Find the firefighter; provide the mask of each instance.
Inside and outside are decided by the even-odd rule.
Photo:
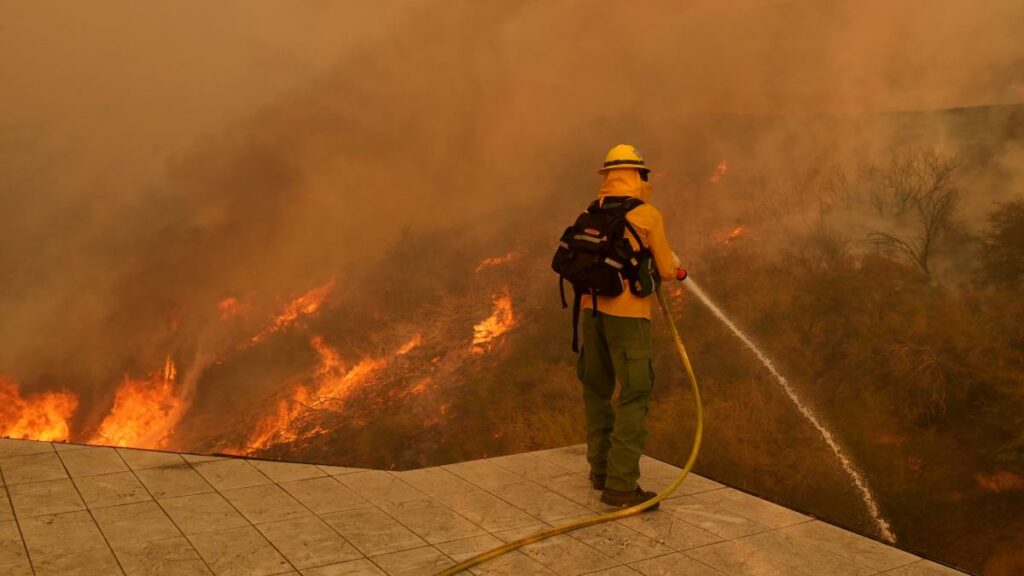
[[[654,378],[651,332],[652,295],[640,296],[625,288],[620,295],[612,297],[597,296],[597,313],[593,315],[591,299],[583,298],[582,329],[582,346],[578,359],[577,374],[582,383],[591,481],[595,489],[602,490],[601,502],[617,507],[629,507],[646,501],[657,495],[638,486],[639,464],[647,434],[646,421]],[[649,169],[638,151],[631,145],[616,145],[608,153],[600,172],[604,177],[598,196],[599,203],[608,197],[629,197],[642,199],[644,203],[626,213],[626,218],[635,230],[639,239],[627,232],[626,237],[637,252],[646,247],[651,256],[652,272],[662,279],[685,280],[686,272],[669,246],[661,213],[647,202],[650,196]],[[611,400],[617,379],[621,386],[618,404],[614,408]]]

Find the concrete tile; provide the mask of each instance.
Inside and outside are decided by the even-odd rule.
[[[586,457],[586,448],[572,447],[564,447],[532,452],[535,456],[572,472],[581,473],[589,473],[590,467]]]
[[[14,513],[10,501],[7,490],[0,490],[0,521],[14,520]]]
[[[362,559],[305,570],[301,571],[303,576],[384,576],[387,574],[368,559]]]
[[[619,565],[619,563],[603,553],[574,538],[563,534],[530,544],[519,549],[526,555],[558,574],[575,576],[609,568]],[[511,542],[536,533],[543,529],[534,527],[503,532],[496,534],[504,542]]]
[[[681,553],[674,553],[638,562],[630,565],[638,573],[648,576],[725,576],[725,574]]]
[[[321,518],[365,555],[384,554],[423,546],[427,543],[414,533],[380,510],[374,507],[365,507],[326,515]]]
[[[337,480],[351,490],[372,503],[377,505],[400,502],[406,500],[422,499],[425,495],[405,482],[387,472],[381,471],[365,471],[337,476]]]
[[[187,464],[180,454],[173,453],[127,448],[117,448],[116,450],[127,465],[133,470],[138,470],[172,466],[182,466]]]
[[[293,463],[271,461],[252,460],[248,461],[256,468],[273,481],[279,483],[327,476],[327,474],[317,466],[309,464]]]
[[[0,575],[7,576],[33,576],[34,573],[28,559],[10,563],[0,563]]]
[[[208,482],[218,490],[226,490],[268,484],[273,482],[246,461],[241,459],[228,459],[224,460],[208,461],[193,464],[193,468]]]
[[[431,544],[435,544],[468,537],[487,534],[484,530],[435,500],[426,498],[418,500],[408,500],[392,504],[381,505],[383,510],[426,541]]]
[[[487,534],[436,544],[435,547],[457,562],[460,562],[478,554],[488,551],[501,546],[505,543],[494,535]]]
[[[967,573],[927,560],[921,560],[884,573],[885,576],[961,576]]]
[[[527,527],[538,524],[539,520],[510,504],[483,490],[476,490],[472,492],[449,494],[440,496],[436,499],[472,522],[491,532]]]
[[[732,488],[723,488],[718,490],[702,492],[692,495],[694,499],[740,515],[750,519],[762,525],[774,528],[779,528],[809,521],[811,518],[805,515]]]
[[[179,531],[156,502],[149,501],[93,510],[93,517],[112,547],[116,548],[121,545],[171,538],[181,536]]]
[[[106,548],[107,544],[89,513],[85,511],[78,511],[59,514],[27,518],[19,522],[24,539],[33,561],[44,557],[65,555],[100,548]]]
[[[114,552],[129,576],[200,576],[212,574],[189,542],[183,537],[167,539],[119,546]]]
[[[87,444],[83,444],[62,442],[52,442],[54,449],[58,452],[63,452],[83,449],[91,447]]]
[[[0,461],[0,468],[3,472],[5,483],[8,487],[18,484],[60,479],[69,477],[56,453],[52,449],[47,452],[13,456]]]
[[[297,500],[316,514],[326,514],[368,505],[367,501],[344,486],[333,477],[322,477],[283,483],[279,486]]]
[[[557,573],[545,567],[536,560],[526,555],[520,550],[515,550],[497,558],[486,561],[469,569],[471,574],[494,576],[502,575],[509,576],[524,574],[555,574]],[[479,554],[500,546],[504,543],[493,535],[487,535],[438,544],[436,547],[457,562],[461,562]]]
[[[311,517],[264,524],[256,527],[295,568],[303,569],[339,563],[351,560],[362,558],[362,554],[319,518]]]
[[[379,566],[388,574],[392,576],[425,576],[435,574],[455,564],[452,560],[435,548],[428,546],[375,556],[372,561]]]
[[[362,468],[340,467],[336,466],[318,465],[317,467],[329,475],[334,476],[366,471],[368,469]]]
[[[392,474],[427,495],[434,496],[471,491],[477,488],[463,479],[440,467],[422,469],[398,472],[392,472]]]
[[[874,569],[837,555],[816,546],[809,541],[799,537],[773,531],[746,537],[737,541],[745,546],[752,548],[759,555],[781,564],[787,565],[810,574],[827,574],[837,576],[865,576],[877,573]]]
[[[88,476],[128,471],[129,469],[114,448],[87,447],[80,450],[66,451],[60,451],[59,455],[69,473],[73,477]]]
[[[686,476],[683,483],[668,498],[686,495],[691,495],[723,488],[724,486],[718,483],[691,473]],[[643,478],[643,488],[661,493],[676,479],[675,478],[667,480],[663,479]]]
[[[446,470],[481,488],[491,490],[504,485],[522,482],[523,478],[487,460],[477,460],[441,466]]]
[[[310,511],[289,495],[276,484],[266,485],[222,491],[221,494],[252,523],[257,524],[299,518],[312,515]]]
[[[145,501],[153,499],[145,488],[131,472],[121,472],[117,473],[73,478],[74,482],[86,506],[91,509]]]
[[[214,492],[214,488],[208,483],[189,465],[136,470],[135,475],[152,495],[158,499],[169,498]]]
[[[638,576],[641,574],[633,569],[623,565],[620,565],[609,569],[595,572],[587,576]]]
[[[33,564],[36,576],[121,576],[123,573],[112,551],[108,548],[99,548],[91,550],[66,555],[49,557],[36,560]]]
[[[61,479],[10,486],[8,489],[15,512],[20,519],[35,516],[49,515],[86,509],[84,504],[71,480]]]
[[[674,552],[671,548],[635,531],[614,522],[608,522],[574,531],[569,534],[578,540],[624,564],[627,564]]]
[[[889,570],[918,561],[919,557],[820,521],[816,520],[780,529],[781,533],[802,538],[819,547],[846,558],[880,571]]]
[[[563,475],[566,469],[546,461],[530,453],[516,454],[492,458],[487,460],[515,474],[527,479],[539,482],[551,477]]]
[[[732,539],[770,530],[769,527],[759,524],[745,517],[696,500],[691,496],[684,496],[667,500],[661,503],[660,509],[706,531],[726,539]]]
[[[54,453],[54,448],[50,442],[45,442],[32,440],[10,439],[0,439],[0,463],[12,457],[48,453]]]
[[[518,576],[522,575],[551,576],[557,576],[557,573],[545,567],[535,560],[519,551],[512,551],[496,558],[488,560],[469,569],[470,573],[479,576]]]
[[[195,454],[183,454],[180,455],[187,463],[192,464],[216,461],[230,459],[226,456],[219,456]]]
[[[17,523],[12,520],[7,521],[0,521],[0,565],[16,563],[27,562],[28,558]]]
[[[248,526],[249,522],[219,494],[209,493],[160,500],[159,504],[173,521],[186,535],[227,529]]]
[[[759,554],[756,550],[737,541],[728,541],[689,550],[683,553],[728,575],[747,576],[805,576],[802,572],[785,564],[777,562]]]
[[[641,479],[648,478],[662,480],[675,480],[683,470],[679,467],[648,456],[642,455],[639,463]]]
[[[260,576],[278,574],[289,571],[293,568],[256,529],[252,526],[191,535],[189,538],[196,550],[217,576]]]
[[[547,479],[543,483],[544,487],[592,511],[607,511],[615,509],[605,504],[600,501],[601,492],[592,488],[592,484],[588,477],[580,474],[570,473]]]
[[[649,537],[675,550],[683,550],[723,541],[721,537],[706,531],[660,510],[631,516],[616,521],[633,530]]]
[[[590,510],[538,484],[531,482],[522,482],[504,485],[491,490],[495,495],[533,516],[547,522],[588,514]]]

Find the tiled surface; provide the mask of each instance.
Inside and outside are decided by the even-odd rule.
[[[606,510],[589,484],[583,448],[575,446],[402,472],[392,472],[0,439],[0,575],[165,576],[217,575],[328,576],[432,575],[469,557],[546,528]],[[473,575],[720,576],[902,575],[941,576],[957,572],[692,474],[659,511],[597,525],[535,543],[470,569]],[[658,490],[676,478],[677,467],[645,457],[641,466],[643,484]]]

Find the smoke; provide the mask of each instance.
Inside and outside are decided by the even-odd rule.
[[[224,349],[237,331],[253,331],[262,319],[257,315],[230,330],[216,323],[218,300],[238,296],[262,313],[316,285],[337,277],[339,300],[363,278],[361,271],[407,228],[472,229],[480,238],[506,230],[520,208],[556,199],[549,216],[560,222],[595,192],[594,168],[609,145],[636,142],[659,171],[654,200],[684,218],[692,206],[723,221],[737,218],[737,204],[711,190],[706,180],[723,157],[740,166],[722,179],[762,178],[762,205],[771,205],[793,188],[778,176],[804,166],[885,150],[907,134],[898,117],[878,113],[1020,103],[1024,98],[1024,8],[1017,2],[888,2],[747,1],[724,7],[710,0],[686,3],[534,2],[517,4],[404,2],[374,9],[326,1],[284,7],[274,2],[182,3],[155,7],[116,1],[73,6],[7,3],[2,6],[0,120],[0,370],[28,389],[71,388],[83,394],[80,421],[94,423],[109,406],[113,387],[124,373],[148,374],[168,353],[184,359]],[[1021,182],[1021,147],[992,147],[1004,182]],[[943,116],[920,121],[937,142],[963,138]],[[557,228],[557,223],[537,221],[522,229]]]

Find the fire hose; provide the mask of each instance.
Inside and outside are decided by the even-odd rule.
[[[702,404],[698,384],[681,338],[676,327],[671,310],[659,287],[657,289],[658,300],[680,358],[689,379],[693,395],[696,412],[696,426],[692,448],[688,459],[679,476],[659,494],[649,500],[638,505],[584,519],[536,533],[467,559],[437,574],[437,576],[452,576],[471,567],[527,545],[564,533],[626,517],[640,513],[667,498],[681,485],[691,470],[697,458],[702,439],[703,429]]]

